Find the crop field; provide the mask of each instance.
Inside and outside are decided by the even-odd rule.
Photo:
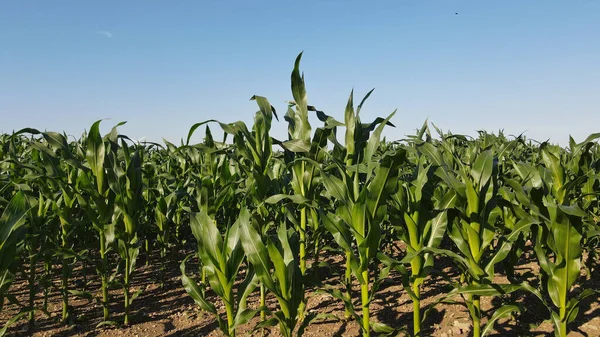
[[[252,96],[258,107],[252,124],[211,120],[192,125],[181,144],[136,142],[119,132],[120,123],[103,135],[98,120],[78,140],[61,133],[26,128],[0,137],[0,334],[44,336],[390,336],[600,336],[600,274],[598,268],[600,228],[600,134],[592,134],[580,144],[571,138],[566,148],[517,136],[480,132],[474,137],[444,132],[428,122],[407,138],[391,142],[381,136],[384,129],[395,127],[394,113],[371,121],[361,121],[360,111],[370,92],[357,105],[351,93],[342,119],[327,114],[308,104],[299,54],[291,74],[292,100],[284,114],[274,109],[265,97]],[[288,139],[273,139],[270,134],[273,123],[287,123]],[[204,132],[204,141],[195,145],[189,141],[198,132]],[[317,115],[320,125],[310,125],[309,116]],[[213,137],[211,129],[221,129],[224,137]]]

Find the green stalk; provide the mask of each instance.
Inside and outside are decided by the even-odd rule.
[[[559,330],[558,332],[560,337],[566,337],[568,332],[567,327],[567,321],[566,317],[567,313],[567,298],[568,290],[565,284],[559,288],[559,305],[560,303],[559,313],[560,323],[558,328]],[[564,280],[568,279],[568,272],[565,267],[565,274],[561,275],[561,279]],[[568,261],[569,257],[568,255],[565,257],[565,261]],[[568,254],[568,250],[567,253]]]
[[[306,213],[306,207],[303,207],[300,211],[301,218],[300,219],[300,231],[299,235],[300,239],[299,245],[300,263],[300,269],[303,279],[306,274],[306,224],[307,220]],[[304,313],[306,306],[306,299],[304,296],[299,306],[298,311],[298,317],[301,322],[304,318]]]
[[[369,322],[370,317],[369,308],[369,275],[368,270],[362,271],[362,276],[365,282],[365,283],[361,285],[361,293],[362,311],[363,315],[362,320],[362,325],[364,329],[363,332],[363,337],[370,337],[370,320]]]
[[[162,264],[161,269],[162,267],[161,284],[161,288],[162,286],[163,288],[166,277],[166,267],[167,263],[166,263],[169,238],[169,234],[168,236],[169,231],[168,230],[164,232],[163,239],[163,243],[161,263]]]
[[[36,275],[35,271],[36,261],[35,255],[30,246],[29,252],[30,256],[29,261],[30,265],[29,276],[29,307],[30,311],[28,317],[30,327],[33,327],[34,323],[34,312],[33,307],[34,309],[35,287],[35,281]]]
[[[68,317],[68,273],[66,263],[66,259],[63,259],[63,265],[62,280],[61,284],[62,288],[62,322],[66,322]]]
[[[424,262],[420,257],[416,256],[411,262],[412,275],[415,280],[411,288],[414,294],[413,303],[413,332],[415,337],[421,337],[421,313],[420,309],[421,291],[420,287],[421,281],[419,277]],[[412,242],[413,244],[416,243],[416,246],[420,247],[416,238]],[[418,214],[416,214],[415,218],[418,218]]]
[[[69,279],[68,262],[64,257],[62,260],[62,278],[61,282],[62,292],[62,322],[66,322],[68,315],[68,277]],[[65,249],[67,248],[67,230],[66,226],[67,224],[65,220],[61,218],[61,240],[62,248]]]
[[[351,295],[352,279],[351,280],[352,273],[350,259],[351,261],[350,255],[351,257],[352,252],[348,251],[346,253],[346,265],[345,276],[346,290],[347,298],[352,299]],[[358,174],[356,171],[353,176],[354,194],[354,200],[357,200],[359,195],[359,187]],[[345,312],[345,318],[348,319],[351,317],[351,312],[346,307]],[[351,165],[353,160],[349,159],[347,161],[347,165]]]
[[[44,294],[43,308],[47,313],[48,309],[49,289],[49,288],[47,279],[48,280],[50,280],[51,272],[51,258],[49,258],[49,254],[46,254],[45,258],[44,259],[44,268],[46,281],[44,285]]]
[[[109,319],[108,296],[108,283],[107,272],[108,264],[106,250],[106,239],[104,233],[100,233],[100,250],[102,270],[101,279],[102,298],[103,314],[103,320],[106,321]]]
[[[561,303],[561,305],[559,313],[560,321],[558,335],[561,337],[566,337],[567,335],[567,321],[565,315],[566,317],[566,303]]]
[[[265,306],[265,286],[261,281],[260,288],[260,306],[261,308]],[[266,317],[265,311],[263,309],[260,314],[261,320],[261,321],[265,321]]]
[[[147,239],[145,239],[145,246],[146,258],[145,265],[147,266],[149,265],[150,255],[149,244],[149,240]],[[163,263],[162,261],[161,263]]]
[[[413,291],[415,295],[415,299],[413,301],[413,323],[414,329],[413,327],[414,336],[417,337],[421,337],[421,323],[420,300],[420,286],[417,286],[413,285]]]
[[[314,245],[315,245],[314,250],[314,266],[318,266],[319,262],[319,241],[315,236]],[[318,225],[318,221],[317,212],[313,209],[311,209],[311,215],[313,223],[315,234],[317,231]]]
[[[83,259],[82,263],[83,281],[83,291],[86,292],[87,290],[87,263],[86,259]]]
[[[346,287],[346,292],[347,298],[351,299],[351,291],[352,281],[351,277],[352,273],[351,269],[350,256],[351,252],[347,251],[346,254],[346,265],[345,276],[344,280]],[[349,308],[345,308],[345,316],[346,320],[351,318],[351,312]]]
[[[234,321],[234,317],[233,298],[234,298],[233,293],[233,289],[230,289],[228,295],[228,299],[225,300],[226,311],[229,335],[231,337],[235,337]]]
[[[299,232],[300,240],[300,245],[299,249],[300,259],[300,269],[303,276],[306,274],[306,243],[305,239],[306,231],[306,224],[307,220],[306,215],[306,207],[303,207],[300,211],[300,234]]]
[[[129,285],[130,273],[129,274],[131,261],[130,262],[129,254],[127,254],[127,256],[125,260],[126,264],[124,276],[124,298],[125,302],[124,304],[125,306],[124,325],[128,325],[129,324],[130,302]]]
[[[161,249],[160,255],[161,257],[160,276],[159,275],[160,280],[160,284],[161,288],[164,287],[165,278],[166,272],[166,265],[165,261],[166,257],[166,248],[164,247],[162,248]]]
[[[472,299],[473,301],[473,305],[475,310],[475,314],[473,318],[473,337],[480,337],[481,333],[480,332],[481,323],[480,322],[480,317],[481,313],[480,306],[480,297],[477,295],[473,295]]]
[[[204,296],[207,284],[206,280],[207,276],[206,271],[203,265],[200,266],[201,278],[201,285],[202,283],[201,291]],[[200,255],[198,252],[199,261],[201,261],[200,256]]]

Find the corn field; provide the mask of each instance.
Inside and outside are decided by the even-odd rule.
[[[309,106],[299,54],[291,74],[292,99],[281,115],[264,96],[252,96],[257,105],[253,124],[207,120],[192,126],[182,144],[137,142],[118,132],[122,122],[103,135],[98,120],[78,140],[61,133],[26,128],[0,137],[0,309],[17,308],[17,314],[4,321],[0,335],[11,333],[11,327],[24,322],[33,328],[38,312],[52,314],[65,325],[71,324],[78,314],[69,303],[75,298],[87,298],[102,313],[100,325],[134,325],[130,313],[143,289],[131,283],[142,263],[157,263],[156,282],[162,282],[169,270],[180,269],[181,285],[202,311],[213,316],[223,336],[241,335],[239,328],[252,322],[254,331],[265,334],[277,327],[283,337],[301,336],[309,324],[329,320],[356,321],[363,336],[380,335],[426,336],[428,312],[443,303],[459,303],[468,309],[473,337],[489,335],[498,321],[517,320],[528,314],[519,298],[529,296],[546,308],[545,319],[552,323],[555,336],[565,337],[574,326],[582,301],[597,300],[599,293],[585,282],[597,267],[600,218],[600,134],[593,134],[579,144],[571,138],[567,147],[481,131],[474,137],[445,132],[427,122],[413,134],[395,142],[383,139],[384,128],[390,133],[401,118],[393,113],[364,123],[359,115],[371,92],[356,105],[351,92],[342,119]],[[396,278],[412,303],[412,323],[401,326],[383,323],[373,317],[370,307],[382,284]],[[439,263],[444,259],[459,275],[446,281],[453,287],[438,289],[444,294],[425,306],[423,284],[434,275],[445,277]],[[307,292],[327,294],[343,305],[346,311],[341,315],[307,309]],[[324,255],[338,256],[343,268],[335,282],[323,283],[317,270],[325,265]],[[536,273],[521,273],[516,267],[528,251],[538,268]],[[287,123],[288,139],[278,141],[270,135],[273,123]],[[59,291],[62,311],[48,313],[48,293]],[[17,299],[13,290],[17,281],[27,285],[28,292]],[[495,299],[493,313],[481,309],[481,298]],[[167,258],[181,249],[188,255],[175,263]],[[195,132],[206,132],[202,143],[189,143]],[[221,128],[223,139],[214,138],[210,129]],[[317,115],[319,126],[310,125],[309,116]],[[248,303],[249,296],[258,296],[259,302]],[[122,296],[110,295],[117,288]]]

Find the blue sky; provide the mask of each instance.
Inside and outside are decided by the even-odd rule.
[[[600,1],[583,0],[561,1],[372,1],[42,1],[8,0],[0,2],[0,131],[9,132],[25,127],[62,131],[78,136],[96,120],[105,118],[103,131],[122,120],[129,121],[120,131],[133,138],[160,141],[162,137],[178,143],[193,123],[209,119],[251,122],[257,105],[248,99],[254,94],[266,96],[282,115],[291,96],[289,78],[296,55],[304,50],[302,66],[306,79],[309,103],[343,121],[343,110],[352,87],[358,100],[371,88],[376,88],[363,110],[363,122],[399,109],[393,120],[397,127],[387,131],[387,138],[401,138],[417,129],[426,118],[444,130],[473,135],[480,129],[516,134],[524,132],[531,138],[566,144],[570,133],[578,140],[600,130]],[[273,135],[279,139],[287,136],[284,120],[274,125]],[[200,141],[203,132],[199,130],[195,140]]]

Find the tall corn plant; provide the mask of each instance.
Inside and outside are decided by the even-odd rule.
[[[295,102],[295,111],[290,108],[285,116],[289,123],[288,132],[291,139],[283,144],[284,148],[295,153],[295,156],[310,155],[310,145],[311,127],[308,118],[308,114],[307,97],[304,82],[304,76],[300,74],[299,67],[302,53],[297,57],[291,77],[292,92]],[[314,192],[314,188],[315,184],[312,183],[315,169],[310,167],[311,165],[305,161],[296,161],[291,163],[292,179],[292,187],[295,194],[307,199],[313,197],[311,192]],[[300,208],[300,221],[298,229],[300,240],[300,269],[303,275],[306,273],[306,243],[307,221],[307,208],[303,204]]]
[[[370,336],[371,327],[369,306],[376,288],[370,289],[373,284],[370,273],[370,266],[378,253],[381,234],[381,222],[385,219],[387,198],[397,187],[399,168],[405,157],[405,150],[401,149],[384,153],[377,153],[382,131],[394,113],[385,119],[379,118],[368,124],[361,123],[359,116],[360,110],[369,93],[354,112],[353,94],[350,95],[345,114],[345,146],[335,145],[333,158],[335,165],[333,173],[322,172],[323,183],[328,192],[334,199],[336,210],[335,214],[330,212],[321,216],[328,231],[331,232],[337,244],[345,250],[346,258],[346,273],[345,277],[346,293],[342,296],[334,295],[345,301],[346,310],[361,322],[362,336]],[[357,315],[351,302],[351,275],[355,276],[361,286],[361,303],[362,317]],[[383,329],[382,324],[373,324],[376,330]]]
[[[288,126],[289,140],[281,143],[282,147],[294,155],[285,157],[292,176],[291,186],[299,206],[299,221],[298,230],[300,241],[300,267],[302,274],[306,274],[307,249],[309,238],[307,238],[308,224],[312,222],[314,237],[310,238],[315,248],[315,262],[318,262],[318,252],[319,248],[317,232],[319,222],[316,208],[310,206],[317,202],[322,185],[319,179],[320,168],[315,166],[325,161],[327,141],[332,134],[333,127],[322,127],[315,130],[314,135],[311,135],[311,127],[308,116],[308,111],[315,111],[321,120],[327,121],[327,117],[322,112],[307,104],[307,96],[304,78],[300,71],[300,64],[302,53],[300,53],[296,59],[291,76],[291,88],[294,100],[290,105],[285,116]],[[310,161],[302,160],[307,157]]]
[[[296,58],[294,68],[291,74],[291,88],[294,100],[289,104],[285,119],[288,123],[288,140],[284,142],[276,142],[286,150],[284,156],[286,167],[291,176],[291,180],[288,184],[289,175],[277,174],[277,178],[283,177],[285,188],[290,187],[293,194],[280,194],[270,197],[266,202],[277,203],[283,199],[288,199],[298,207],[297,208],[285,207],[281,210],[293,219],[294,228],[299,236],[299,257],[301,274],[306,277],[307,271],[308,247],[312,244],[314,255],[314,264],[319,265],[319,241],[320,235],[323,231],[319,230],[318,207],[320,203],[320,192],[324,189],[320,179],[320,166],[326,156],[328,138],[333,137],[333,127],[328,125],[327,121],[332,122],[324,113],[307,104],[307,96],[304,78],[300,71],[300,64],[302,53]],[[312,136],[311,127],[308,116],[308,111],[315,111],[320,119],[326,123],[325,127],[317,128]],[[306,301],[302,302],[299,316],[303,316]],[[313,226],[309,232],[309,224]]]

